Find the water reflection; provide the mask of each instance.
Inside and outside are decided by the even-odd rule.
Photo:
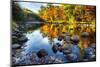
[[[50,25],[46,24],[48,25],[44,25],[38,28],[33,29],[35,30],[27,30],[29,31],[25,34],[28,39],[28,40],[24,45],[27,47],[24,47],[22,53],[21,52],[22,57],[26,57],[28,56],[28,59],[27,58],[24,58],[24,60],[22,59],[23,58],[19,59],[18,63],[22,65],[22,64],[26,65],[24,64],[41,64],[56,63],[62,63],[71,62],[84,61],[84,60],[86,61],[95,60],[95,50],[94,52],[95,48],[94,48],[95,46],[94,44],[92,48],[91,45],[93,43],[95,43],[95,34],[94,36],[95,30],[91,30],[93,29],[89,27],[88,28],[77,28],[79,29],[73,28],[73,30],[71,30],[72,28],[71,29],[66,25],[67,26],[52,24],[54,25]],[[39,51],[43,51],[42,53],[44,54],[45,52],[46,51],[46,52],[48,55],[47,57],[47,55],[41,58],[39,58],[38,53]],[[86,52],[87,53],[86,55],[82,52]],[[29,63],[27,63],[27,60],[29,61]],[[40,49],[44,49],[45,51],[42,50]],[[31,55],[33,54],[35,53],[35,55]],[[32,29],[35,27],[33,25],[33,28]],[[86,58],[82,57],[85,56]],[[22,62],[25,61],[26,59],[26,62]],[[81,30],[81,32],[78,31]],[[83,39],[80,38],[84,37],[83,38]],[[86,50],[86,51],[83,50],[87,49]],[[83,36],[80,35],[85,35]],[[83,30],[85,29],[85,31]],[[91,53],[92,51],[92,55]],[[31,59],[33,60],[30,60]],[[47,59],[49,60],[46,60]]]
[[[53,56],[64,59],[64,57],[63,53],[59,52],[58,52],[55,54],[52,50],[52,43],[50,43],[50,39],[49,41],[48,37],[44,37],[43,38],[42,33],[41,34],[39,29],[37,30],[33,31],[35,32],[29,33],[26,35],[29,40],[27,41],[29,42],[26,42],[27,47],[25,47],[26,51],[25,49],[25,53],[30,53],[28,52],[33,51],[37,52],[41,49],[45,49],[48,53],[49,56]],[[54,41],[54,43],[60,42],[55,38],[53,41]]]

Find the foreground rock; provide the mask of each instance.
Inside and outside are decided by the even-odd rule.
[[[21,56],[20,57],[18,60],[12,62],[15,62],[14,66],[15,65],[23,65],[36,64],[47,64],[60,63],[64,63],[62,59],[59,59],[53,56],[45,56],[40,58],[36,55],[38,54],[34,52],[32,52],[25,55]]]
[[[38,57],[40,58],[44,57],[48,55],[47,51],[44,49],[40,49],[37,54]]]

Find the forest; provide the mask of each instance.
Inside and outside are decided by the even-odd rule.
[[[95,12],[96,14],[95,8],[96,10],[96,7],[87,5],[77,5],[65,4],[61,4],[56,6],[52,4],[48,3],[47,6],[43,6],[43,5],[41,6],[39,12],[38,10],[38,14],[36,14],[36,13],[32,11],[27,8],[21,9],[21,8],[18,4],[19,3],[13,4],[12,3],[13,7],[12,6],[13,12],[11,13],[15,16],[11,16],[13,17],[13,22],[17,22],[18,23],[13,23],[14,25],[12,26],[17,26],[15,25],[19,23],[20,25],[21,23],[24,24],[26,23],[24,22],[30,21],[34,21],[34,22],[38,21],[39,22],[44,22],[41,24],[45,24],[42,29],[44,29],[44,32],[47,28],[50,28],[52,31],[52,29],[56,31],[58,31],[57,28],[60,28],[62,31],[63,32],[67,30],[67,31],[71,31],[72,29],[72,31],[75,35],[74,31],[78,31],[78,30],[82,31],[87,30],[89,31],[91,28],[93,32],[94,30],[95,32],[96,15]],[[50,24],[52,25],[49,25]],[[45,28],[46,26],[46,29]]]

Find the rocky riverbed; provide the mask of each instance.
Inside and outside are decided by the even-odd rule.
[[[95,60],[95,43],[94,43],[90,46],[82,51],[84,52],[83,56],[81,55],[81,51],[78,45],[76,44],[78,44],[80,40],[78,39],[81,38],[77,35],[73,36],[71,34],[67,33],[62,33],[58,38],[54,38],[51,42],[48,37],[43,37],[43,34],[39,31],[41,30],[37,30],[31,33],[28,33],[24,35],[23,33],[23,35],[21,34],[20,36],[19,31],[16,36],[17,37],[13,37],[18,39],[14,42],[18,42],[12,45],[12,59],[13,65],[27,65],[36,64],[34,65],[41,64],[53,64],[74,62],[84,61],[88,61],[92,60],[91,61]],[[87,37],[87,34],[86,35]],[[18,37],[19,36],[21,37]]]

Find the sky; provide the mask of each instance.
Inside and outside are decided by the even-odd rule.
[[[27,8],[31,10],[36,13],[38,13],[38,11],[39,11],[42,4],[38,3],[25,2],[19,2],[19,3],[22,9],[23,8]]]
[[[47,3],[38,3],[34,2],[36,3],[32,2],[18,2],[22,9],[23,8],[27,8],[31,10],[36,13],[38,13],[38,12],[43,4],[44,7],[45,5],[46,7]],[[58,6],[60,4],[54,4],[52,5]]]

